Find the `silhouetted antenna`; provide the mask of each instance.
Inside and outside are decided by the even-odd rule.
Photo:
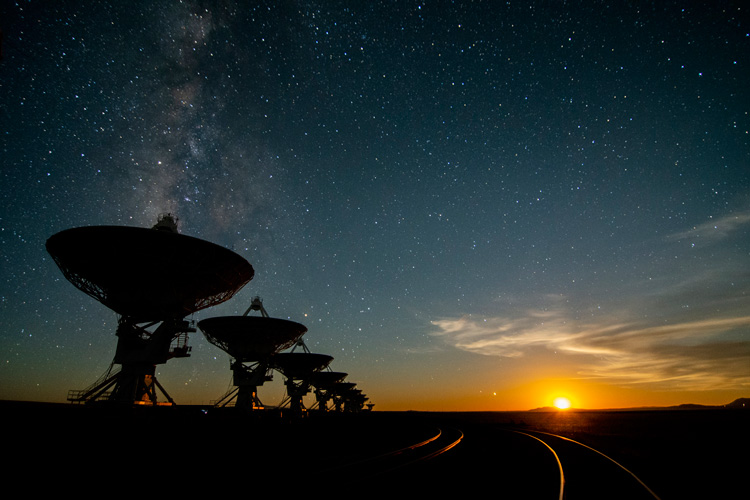
[[[303,398],[311,389],[313,375],[326,368],[334,358],[328,355],[307,352],[276,353],[272,359],[273,366],[285,376],[285,383],[287,390],[287,400],[283,402],[281,406],[288,402],[293,414],[300,415],[306,411],[303,402]]]
[[[243,315],[243,316],[247,316],[250,311],[259,311],[263,317],[269,317],[269,316],[263,305],[262,300],[259,296],[255,296],[252,300],[250,305]]]
[[[153,229],[169,231],[174,233],[178,233],[178,218],[170,213],[164,213],[160,214],[156,224],[151,228]]]
[[[330,395],[333,399],[336,411],[351,412],[359,412],[363,410],[365,402],[369,399],[360,390],[356,388],[356,383],[348,382],[334,383],[329,390]]]
[[[324,412],[329,410],[329,402],[331,402],[334,396],[334,390],[335,384],[342,382],[346,377],[348,373],[329,371],[319,371],[311,374],[310,378],[310,382],[315,388],[315,392],[317,409]]]
[[[228,406],[233,405],[247,411],[263,409],[263,405],[258,397],[257,388],[272,379],[271,366],[271,359],[273,355],[294,345],[308,329],[304,325],[288,320],[269,317],[259,297],[255,297],[244,316],[226,316],[210,318],[199,321],[198,326],[208,340],[231,356],[230,367],[233,373],[233,381],[234,387],[217,402],[217,406]],[[261,312],[262,317],[246,315],[252,310]]]
[[[134,404],[157,404],[156,388],[160,390],[172,405],[172,400],[155,378],[155,366],[175,357],[188,357],[187,335],[196,329],[183,317],[226,301],[253,278],[254,270],[246,260],[232,251],[209,242],[177,233],[177,218],[165,213],[152,229],[120,226],[96,226],[67,229],[47,239],[46,248],[64,275],[73,285],[120,315],[117,330],[118,343],[113,363],[122,368],[88,390],[71,393],[69,400],[79,402],[106,400]]]

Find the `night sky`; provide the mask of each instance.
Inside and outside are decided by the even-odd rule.
[[[179,216],[181,232],[233,249],[254,265],[256,277],[229,302],[196,313],[192,319],[242,313],[257,294],[271,315],[305,323],[308,349],[335,356],[331,369],[346,372],[381,410],[518,410],[551,405],[555,396],[567,396],[576,407],[597,408],[688,403],[723,404],[750,393],[750,9],[739,2],[537,2],[323,2],[85,2],[2,2],[0,75],[0,399],[65,401],[69,389],[85,389],[107,369],[114,355],[116,314],[70,285],[44,249],[48,237],[67,228],[90,225],[152,226],[161,212]],[[198,333],[191,335],[192,357],[158,366],[159,380],[178,403],[206,403],[221,396],[231,384],[229,357]],[[258,391],[265,404],[277,404],[283,395],[281,375]]]

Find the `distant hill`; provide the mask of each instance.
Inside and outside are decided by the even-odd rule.
[[[724,406],[727,408],[733,408],[750,409],[750,398],[739,398],[732,402]]]
[[[547,407],[542,407],[529,410],[527,411],[534,412],[546,412],[561,411],[559,408],[555,407],[545,406]],[[576,411],[578,410],[574,408],[570,408],[566,410],[564,411]]]
[[[672,406],[660,407],[656,406],[623,408],[615,408],[596,410],[592,410],[573,408],[565,410],[561,410],[555,407],[547,406],[529,410],[531,412],[547,412],[570,411],[636,411],[659,410],[684,410],[707,409],[746,409],[750,410],[750,398],[738,398],[732,402],[724,405],[711,405],[689,404],[683,404]]]
[[[704,409],[719,408],[742,409],[750,409],[750,398],[738,398],[732,402],[724,405],[715,405],[717,406],[694,404],[683,404],[675,406],[666,407],[666,409]]]

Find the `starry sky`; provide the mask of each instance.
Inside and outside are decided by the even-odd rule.
[[[254,295],[260,295],[270,315],[305,323],[308,349],[334,356],[331,369],[346,372],[380,410],[520,410],[551,405],[554,397],[567,396],[576,407],[599,408],[687,403],[722,404],[750,394],[750,11],[742,2],[500,2],[295,2],[96,2],[2,2],[0,76],[0,399],[65,401],[68,390],[88,387],[108,368],[114,354],[117,315],[68,283],[43,247],[48,237],[67,228],[90,225],[152,226],[161,212],[176,213],[182,232],[232,249],[254,265],[256,277],[229,302],[196,313],[191,319],[244,313]],[[158,366],[159,380],[178,403],[201,404],[219,398],[231,385],[228,356],[197,333],[191,335],[192,356]],[[280,375],[258,391],[263,403],[276,405],[284,395]]]

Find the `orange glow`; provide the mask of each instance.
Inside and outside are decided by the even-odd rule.
[[[561,410],[564,410],[570,408],[571,404],[569,399],[563,397],[559,397],[554,400],[554,406]]]

